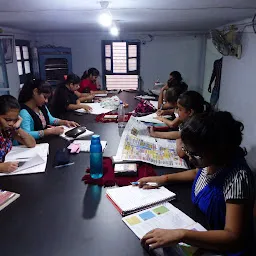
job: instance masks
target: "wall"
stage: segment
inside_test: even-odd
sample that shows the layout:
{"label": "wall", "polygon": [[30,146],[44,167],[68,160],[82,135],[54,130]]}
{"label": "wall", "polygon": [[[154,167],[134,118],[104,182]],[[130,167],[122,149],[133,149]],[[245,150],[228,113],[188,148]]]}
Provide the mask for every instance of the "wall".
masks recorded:
{"label": "wall", "polygon": [[[17,61],[16,57],[15,48],[14,49],[13,63],[6,64],[8,79],[10,91],[10,94],[16,97],[18,96],[19,88],[20,84],[18,70],[17,65]],[[20,30],[7,28],[3,27],[0,26],[3,30],[3,34],[14,35],[14,40],[16,39],[29,40],[29,41],[34,39],[34,37],[28,32]]]}
{"label": "wall", "polygon": [[[256,65],[256,53],[255,49],[256,41],[256,34],[253,33],[252,27],[248,27],[243,35],[242,42],[243,53],[242,54],[242,58],[239,60],[233,57],[224,57],[223,62],[222,78],[219,104],[219,108],[225,110],[232,112],[235,117],[243,122],[245,127],[244,134],[243,145],[248,149],[248,163],[256,170],[256,121],[255,101],[256,91],[255,79]],[[245,23],[243,21],[239,23]]]}
{"label": "wall", "polygon": [[[171,71],[176,70],[180,71],[191,89],[200,90],[203,82],[202,71],[202,58],[205,45],[205,40],[203,36],[181,35],[160,34],[158,33],[154,40],[151,42],[141,46],[141,74],[143,81],[143,89],[152,88],[154,82],[158,79],[163,82],[166,82]],[[73,72],[80,75],[87,69],[91,67],[95,67],[102,71],[101,62],[101,40],[114,39],[103,33],[101,34],[51,34],[37,35],[36,40],[37,40],[36,45],[40,46],[49,44],[57,46],[72,47],[73,68]],[[127,35],[121,39],[136,39],[145,37],[146,35],[136,34],[134,35]]]}

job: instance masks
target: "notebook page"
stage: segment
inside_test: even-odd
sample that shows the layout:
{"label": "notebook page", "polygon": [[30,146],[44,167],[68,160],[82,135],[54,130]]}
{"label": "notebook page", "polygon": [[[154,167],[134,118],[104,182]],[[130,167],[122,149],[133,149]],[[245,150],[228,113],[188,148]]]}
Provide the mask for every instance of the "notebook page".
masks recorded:
{"label": "notebook page", "polygon": [[[157,119],[156,120],[157,114],[155,113],[151,114],[150,114],[146,116],[138,117],[136,119],[143,122],[154,123],[159,124],[163,124],[163,122]],[[172,116],[168,115],[166,116],[162,116],[165,118],[169,118]]]}
{"label": "notebook page", "polygon": [[164,187],[161,187],[157,189],[146,190],[142,189],[137,186],[124,186],[126,187],[122,187],[110,189],[107,190],[107,193],[114,202],[118,205],[121,210],[125,212],[139,208],[143,206],[148,206],[152,204],[156,203],[169,198],[175,197],[175,194]]}
{"label": "notebook page", "polygon": [[100,103],[80,103],[83,104],[90,106],[93,109],[88,113],[92,114],[97,115],[105,113],[107,113],[114,110],[115,109],[107,109],[102,107]]}
{"label": "notebook page", "polygon": [[17,160],[28,159],[34,157],[38,155],[42,157],[47,157],[47,156],[49,152],[49,144],[47,143],[41,143],[43,144],[38,144],[33,148],[28,148],[24,146],[14,146],[10,152],[6,155],[5,161],[10,161]]}
{"label": "notebook page", "polygon": [[134,232],[136,236],[140,239],[146,234],[150,231],[157,228],[168,229],[173,229],[186,228],[193,226],[196,222],[184,213],[169,203],[165,203],[131,215],[127,216],[122,219],[129,228]]}

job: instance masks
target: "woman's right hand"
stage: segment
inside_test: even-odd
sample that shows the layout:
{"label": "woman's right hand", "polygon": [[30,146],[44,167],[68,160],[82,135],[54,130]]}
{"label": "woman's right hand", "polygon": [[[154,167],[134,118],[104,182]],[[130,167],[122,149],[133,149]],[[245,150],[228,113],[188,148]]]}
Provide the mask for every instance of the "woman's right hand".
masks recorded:
{"label": "woman's right hand", "polygon": [[[139,184],[139,187],[145,189],[150,189],[157,188],[163,184],[165,183],[166,179],[166,177],[164,176],[153,176],[151,177],[145,177],[138,180]],[[151,182],[156,183],[159,185],[157,186],[151,186],[146,183]]]}
{"label": "woman's right hand", "polygon": [[61,126],[55,126],[57,127],[53,127],[46,129],[51,133],[49,134],[55,135],[59,135],[64,133],[64,128]]}
{"label": "woman's right hand", "polygon": [[90,106],[86,105],[85,106],[84,104],[83,109],[88,112],[92,111],[92,108]]}
{"label": "woman's right hand", "polygon": [[18,162],[4,162],[6,163],[1,163],[0,166],[1,166],[0,168],[0,172],[6,173],[10,173],[16,170],[17,170],[18,166]]}

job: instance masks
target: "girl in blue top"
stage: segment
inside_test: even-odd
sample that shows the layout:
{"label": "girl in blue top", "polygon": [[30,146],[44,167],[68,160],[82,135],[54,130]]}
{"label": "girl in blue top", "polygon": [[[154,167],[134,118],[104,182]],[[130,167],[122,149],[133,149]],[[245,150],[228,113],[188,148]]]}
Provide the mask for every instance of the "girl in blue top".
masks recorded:
{"label": "girl in blue top", "polygon": [[45,104],[48,102],[48,98],[50,97],[52,92],[50,84],[41,80],[32,80],[32,81],[24,85],[20,92],[19,97],[19,101],[21,105],[21,109],[20,114],[23,120],[21,124],[21,127],[36,139],[39,139],[49,135],[59,135],[64,132],[64,128],[59,125],[64,125],[69,127],[73,127],[80,126],[76,122],[58,119],[52,116],[49,111]]}
{"label": "girl in blue top", "polygon": [[170,246],[182,242],[189,244],[196,247],[217,251],[224,255],[235,256],[255,255],[252,250],[253,244],[253,208],[255,196],[254,179],[252,172],[248,166],[244,157],[246,152],[240,147],[242,139],[243,124],[235,120],[229,112],[223,112],[204,113],[193,116],[186,123],[181,132],[181,138],[184,144],[183,150],[197,169],[156,177],[152,177],[144,178],[139,180],[141,187],[147,188],[146,182],[156,182],[159,184],[170,182],[192,182],[192,202],[205,214],[211,230],[203,232],[191,230],[177,229],[170,230],[162,229],[154,229],[143,237],[142,242],[154,248]]}

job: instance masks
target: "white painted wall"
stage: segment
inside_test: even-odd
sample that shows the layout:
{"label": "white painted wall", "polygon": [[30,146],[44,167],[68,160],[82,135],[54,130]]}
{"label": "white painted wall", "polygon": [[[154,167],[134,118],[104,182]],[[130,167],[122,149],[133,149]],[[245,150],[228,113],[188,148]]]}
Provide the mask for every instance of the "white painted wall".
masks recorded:
{"label": "white painted wall", "polygon": [[[211,39],[207,39],[206,48],[205,62],[204,73],[204,78],[203,89],[202,93],[204,98],[207,102],[211,102],[210,101],[211,94],[208,91],[209,84],[210,80],[212,74],[214,61],[221,58],[222,56],[217,50],[213,44]],[[213,89],[214,83],[214,82],[213,82],[212,87]]]}
{"label": "white painted wall", "polygon": [[[18,72],[16,55],[15,50],[15,46],[14,48],[13,63],[6,64],[8,79],[10,90],[10,94],[16,97],[18,96],[19,90],[19,86],[20,84]],[[20,30],[1,27],[3,30],[3,34],[14,35],[14,40],[16,39],[29,40],[29,41],[34,39],[33,35],[28,32]]]}
{"label": "white painted wall", "polygon": [[[190,89],[200,90],[203,83],[202,61],[203,49],[205,46],[205,40],[203,36],[180,35],[160,34],[151,42],[141,46],[141,74],[143,81],[143,89],[148,89],[152,87],[157,78],[162,82],[166,82],[171,71],[176,70],[181,72]],[[105,34],[55,34],[41,34],[36,37],[36,45],[39,46],[50,44],[57,46],[72,47],[73,72],[81,76],[85,69],[92,67],[97,67],[101,72],[101,40],[114,39]],[[121,39],[134,39],[143,38],[143,35],[139,34],[127,35]]]}
{"label": "white painted wall", "polygon": [[256,87],[255,79],[256,65],[256,53],[255,49],[256,41],[256,34],[254,34],[250,26],[243,35],[242,44],[243,51],[242,58],[239,60],[233,57],[224,57],[223,62],[222,79],[219,103],[219,109],[226,110],[232,112],[235,117],[244,123],[245,128],[244,133],[243,145],[248,149],[248,161],[251,166],[256,169],[256,115],[255,107]]}

